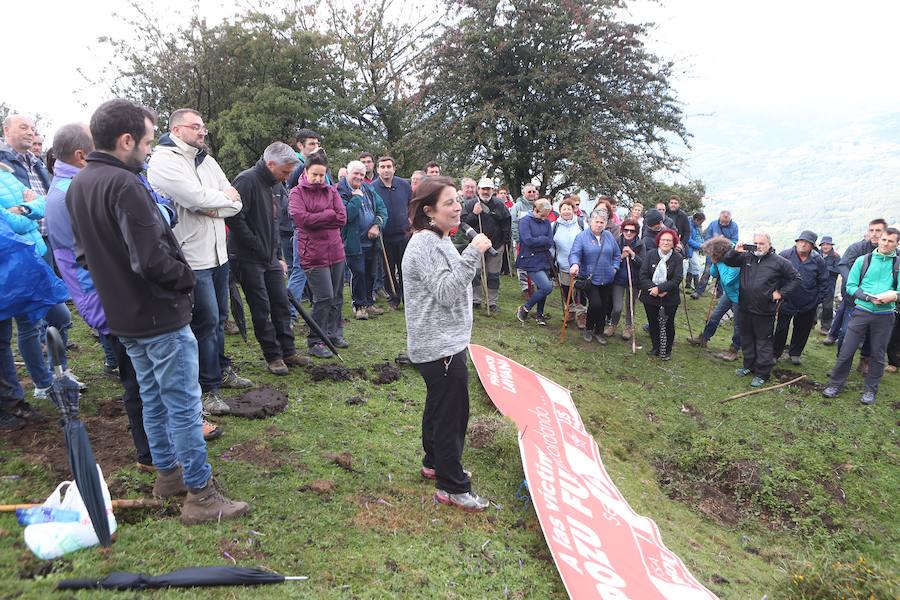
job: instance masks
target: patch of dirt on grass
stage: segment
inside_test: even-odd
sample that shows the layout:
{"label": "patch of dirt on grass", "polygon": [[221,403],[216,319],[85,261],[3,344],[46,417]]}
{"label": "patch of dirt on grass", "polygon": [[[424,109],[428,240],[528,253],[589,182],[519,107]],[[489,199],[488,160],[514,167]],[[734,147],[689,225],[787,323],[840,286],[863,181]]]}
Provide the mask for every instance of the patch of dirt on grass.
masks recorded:
{"label": "patch of dirt on grass", "polygon": [[807,375],[806,378],[786,387],[797,389],[806,396],[815,392],[821,392],[825,387],[810,378],[808,374],[793,371],[785,369],[773,369],[772,374],[773,380],[771,384],[774,385],[792,380],[803,375]]}
{"label": "patch of dirt on grass", "polygon": [[343,452],[341,453],[329,453],[325,455],[327,459],[345,470],[351,472],[359,472],[353,466],[353,457],[351,453],[347,452]]}
{"label": "patch of dirt on grass", "polygon": [[347,399],[346,402],[347,405],[352,406],[364,404],[368,402],[368,398],[364,396],[360,395],[361,396],[353,396]]}
{"label": "patch of dirt on grass", "polygon": [[365,379],[367,378],[365,367],[360,367],[351,369],[339,364],[323,364],[310,367],[308,371],[314,382],[326,380],[338,382],[343,381],[349,381],[354,378]]}
{"label": "patch of dirt on grass", "polygon": [[379,385],[391,383],[400,379],[402,375],[399,368],[387,362],[374,364],[372,367],[375,372],[375,376],[372,380],[372,382]]}
{"label": "patch of dirt on grass", "polygon": [[243,561],[252,560],[257,561],[266,559],[269,555],[262,550],[259,539],[252,535],[245,539],[228,539],[224,538],[219,540],[217,545],[220,553],[223,557],[231,561],[239,563]]}
{"label": "patch of dirt on grass", "polygon": [[268,470],[279,468],[287,462],[284,457],[276,453],[270,448],[254,440],[250,440],[241,444],[231,447],[219,456],[223,460],[232,461],[236,460],[261,467]]}
{"label": "patch of dirt on grass", "polygon": [[486,416],[478,416],[471,420],[468,428],[467,437],[469,445],[477,449],[481,449],[492,444],[496,434],[501,428],[503,424],[501,420],[494,417]]}
{"label": "patch of dirt on grass", "polygon": [[288,402],[288,397],[282,392],[270,386],[264,386],[249,391],[239,396],[225,398],[225,402],[230,406],[232,415],[248,418],[264,418],[281,413],[286,409]]}
{"label": "patch of dirt on grass", "polygon": [[67,571],[70,564],[68,560],[62,559],[47,561],[38,560],[31,552],[26,552],[20,557],[18,575],[19,579],[33,580],[39,577],[44,577],[53,573]]}
{"label": "patch of dirt on grass", "polygon": [[297,490],[304,492],[311,491],[318,495],[323,496],[330,499],[336,488],[336,484],[330,480],[316,480],[308,484],[302,486]]}

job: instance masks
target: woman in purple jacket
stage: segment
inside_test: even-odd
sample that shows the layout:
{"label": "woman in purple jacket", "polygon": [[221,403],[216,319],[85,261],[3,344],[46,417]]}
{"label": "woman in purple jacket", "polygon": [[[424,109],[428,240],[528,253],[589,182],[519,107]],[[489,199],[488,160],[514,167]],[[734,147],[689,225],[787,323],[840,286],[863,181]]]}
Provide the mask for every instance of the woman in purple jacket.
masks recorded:
{"label": "woman in purple jacket", "polygon": [[[295,249],[301,266],[307,275],[307,281],[312,293],[313,310],[312,317],[337,348],[345,348],[349,346],[344,338],[341,314],[343,299],[345,253],[340,233],[347,220],[346,209],[335,187],[326,184],[327,156],[321,150],[307,157],[305,172],[290,193],[289,213],[295,225],[297,245]],[[329,358],[333,355],[316,333],[310,332],[308,338],[309,354],[321,358]]]}

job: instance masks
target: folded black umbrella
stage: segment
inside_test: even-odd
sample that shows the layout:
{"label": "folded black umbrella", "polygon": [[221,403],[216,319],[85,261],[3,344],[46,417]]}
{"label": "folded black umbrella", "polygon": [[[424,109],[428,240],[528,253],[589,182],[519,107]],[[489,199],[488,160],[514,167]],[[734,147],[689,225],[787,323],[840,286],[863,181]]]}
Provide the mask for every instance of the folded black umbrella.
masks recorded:
{"label": "folded black umbrella", "polygon": [[277,573],[251,568],[232,566],[218,566],[214,567],[200,567],[183,569],[157,576],[128,572],[114,572],[102,579],[69,579],[59,582],[57,590],[97,589],[124,590],[139,590],[178,587],[248,586],[281,583],[288,581],[307,580],[306,576],[294,577],[286,577]]}
{"label": "folded black umbrella", "polygon": [[77,487],[91,520],[92,525],[100,543],[107,548],[112,542],[104,496],[96,461],[85,427],[79,416],[79,400],[80,394],[78,384],[70,379],[62,369],[62,359],[65,354],[65,345],[57,329],[53,327],[47,327],[47,341],[54,369],[53,382],[48,396],[61,413],[70,467]]}
{"label": "folded black umbrella", "polygon": [[244,342],[247,342],[247,328],[243,302],[232,270],[229,275],[229,292],[231,315],[234,322],[237,327]]}
{"label": "folded black umbrella", "polygon": [[331,351],[335,356],[343,362],[343,359],[338,352],[337,349],[321,328],[303,308],[301,304],[297,300],[290,290],[287,290],[288,298],[290,302],[301,316],[310,328],[312,332],[316,334]]}

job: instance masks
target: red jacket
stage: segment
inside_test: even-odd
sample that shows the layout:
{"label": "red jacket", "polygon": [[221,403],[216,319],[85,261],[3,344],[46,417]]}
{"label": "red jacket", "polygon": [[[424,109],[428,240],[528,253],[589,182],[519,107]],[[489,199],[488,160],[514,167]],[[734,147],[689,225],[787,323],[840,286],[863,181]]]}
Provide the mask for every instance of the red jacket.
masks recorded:
{"label": "red jacket", "polygon": [[346,209],[335,187],[322,184],[311,184],[304,175],[290,193],[289,212],[295,226],[297,241],[296,249],[301,267],[305,270],[331,266],[345,260],[344,248],[340,233],[347,220]]}

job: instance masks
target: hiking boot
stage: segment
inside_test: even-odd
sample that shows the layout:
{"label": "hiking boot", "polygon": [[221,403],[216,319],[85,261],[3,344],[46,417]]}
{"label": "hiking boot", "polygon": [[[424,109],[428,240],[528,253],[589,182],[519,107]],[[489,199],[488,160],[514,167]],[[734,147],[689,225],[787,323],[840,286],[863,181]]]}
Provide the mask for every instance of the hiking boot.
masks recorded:
{"label": "hiking boot", "polygon": [[534,320],[538,325],[542,326],[546,326],[547,324],[545,317],[543,314],[539,314],[535,315]]}
{"label": "hiking boot", "polygon": [[240,333],[240,331],[238,327],[233,321],[229,320],[224,320],[223,326],[225,334],[230,335],[236,335]]}
{"label": "hiking boot", "polygon": [[221,387],[232,389],[243,389],[253,387],[253,382],[246,378],[241,377],[234,371],[233,367],[229,366],[223,370],[222,377]]}
{"label": "hiking boot", "polygon": [[400,307],[399,303],[388,303],[388,309],[392,311],[399,311]]}
{"label": "hiking boot", "polygon": [[857,370],[860,374],[864,375],[868,375],[869,365],[869,359],[861,356],[859,362],[857,366]]}
{"label": "hiking boot", "polygon": [[729,349],[717,355],[717,357],[725,361],[731,362],[737,360],[738,356],[738,349],[733,346],[732,345]]}
{"label": "hiking boot", "polygon": [[898,372],[898,367],[894,365],[889,365],[885,366],[884,371],[890,373],[894,373]]}
{"label": "hiking boot", "polygon": [[830,346],[835,344],[837,340],[833,337],[827,334],[826,333],[826,337],[822,342],[823,345]]}
{"label": "hiking boot", "polygon": [[750,386],[755,388],[762,387],[765,383],[765,379],[757,375],[755,376],[754,376],[750,383]]}
{"label": "hiking boot", "polygon": [[269,372],[278,376],[286,376],[290,373],[284,359],[276,359],[267,363],[267,369]]}
{"label": "hiking boot", "polygon": [[699,292],[695,291],[694,292],[690,294],[690,298],[694,300],[695,300],[699,299],[701,295]]}
{"label": "hiking boot", "polygon": [[591,342],[593,339],[593,333],[585,327],[582,331],[582,336],[584,341],[587,342]]}
{"label": "hiking boot", "polygon": [[871,405],[875,403],[876,399],[875,392],[870,390],[866,390],[860,399],[860,402],[865,405]]}
{"label": "hiking boot", "polygon": [[333,357],[333,353],[322,343],[317,343],[309,348],[309,354],[316,357],[325,359]]}
{"label": "hiking boot", "polygon": [[516,314],[518,320],[524,325],[528,319],[529,315],[529,311],[522,305],[517,309]]}
{"label": "hiking boot", "polygon": [[576,315],[575,323],[578,329],[583,330],[586,328],[586,319],[587,321],[586,313]]}
{"label": "hiking boot", "polygon": [[365,308],[366,313],[370,316],[374,316],[383,315],[385,311],[381,308],[374,305]]}
{"label": "hiking boot", "polygon": [[456,494],[452,494],[443,490],[437,490],[434,495],[434,500],[442,504],[459,508],[467,512],[480,512],[488,508],[490,503],[485,499],[471,492]]}
{"label": "hiking boot", "polygon": [[119,379],[119,374],[118,367],[105,363],[103,369],[103,375],[109,378],[117,380]]}
{"label": "hiking boot", "polygon": [[219,396],[217,390],[204,393],[201,397],[201,399],[203,410],[206,414],[219,415],[229,414],[231,412],[231,408]]}
{"label": "hiking boot", "polygon": [[599,332],[594,335],[594,336],[597,341],[600,345],[607,345],[607,341],[603,334]]}
{"label": "hiking boot", "polygon": [[157,477],[152,490],[153,497],[160,498],[169,498],[186,494],[188,491],[183,481],[183,472],[180,464],[174,470],[167,474],[157,470]]}
{"label": "hiking boot", "polygon": [[835,398],[841,393],[841,389],[836,386],[828,385],[822,392],[822,396],[826,398]]}
{"label": "hiking boot", "polygon": [[282,363],[289,367],[307,366],[312,363],[309,358],[299,353],[295,353],[288,356],[284,357]]}
{"label": "hiking boot", "polygon": [[223,430],[218,426],[204,419],[202,422],[203,436],[205,441],[211,441],[217,439],[222,436]]}
{"label": "hiking boot", "polygon": [[349,348],[349,343],[342,337],[338,337],[336,338],[331,338],[330,340],[335,347],[343,349],[345,348]]}
{"label": "hiking boot", "polygon": [[604,328],[603,332],[603,336],[607,337],[611,337],[615,335],[616,329],[616,325],[610,324]]}
{"label": "hiking boot", "polygon": [[5,411],[0,411],[0,431],[8,432],[17,430],[23,428],[26,424],[25,420],[22,419]]}
{"label": "hiking boot", "polygon": [[744,368],[745,367],[740,367],[735,370],[735,375],[742,377],[749,375],[751,373],[750,369]]}
{"label": "hiking boot", "polygon": [[390,296],[383,287],[382,289],[377,290],[375,294],[376,299],[380,298],[386,300],[390,298]]}
{"label": "hiking boot", "polygon": [[[422,466],[420,470],[420,474],[423,478],[431,480],[436,480],[436,469],[426,467]],[[468,477],[471,478],[473,472],[463,469],[463,473]]]}
{"label": "hiking boot", "polygon": [[195,491],[188,491],[181,513],[181,520],[184,525],[191,525],[232,519],[243,515],[249,512],[249,505],[244,502],[230,500],[223,495],[214,478],[211,477],[203,488]]}
{"label": "hiking boot", "polygon": [[24,401],[19,401],[13,408],[8,411],[9,414],[23,420],[27,423],[43,423],[49,419],[37,411],[29,404]]}
{"label": "hiking boot", "polygon": [[630,340],[633,336],[633,328],[630,326],[625,326],[621,334],[620,338],[626,341]]}
{"label": "hiking boot", "polygon": [[355,318],[358,320],[368,320],[369,316],[369,314],[365,308],[358,308],[355,312]]}
{"label": "hiking boot", "polygon": [[35,386],[33,393],[33,398],[36,400],[43,400],[48,399],[48,395],[50,390],[52,386],[43,387],[39,387]]}
{"label": "hiking boot", "polygon": [[672,360],[672,354],[670,353],[666,354],[662,354],[660,355],[660,359],[663,361],[668,361]]}
{"label": "hiking boot", "polygon": [[802,364],[802,361],[800,356],[794,356],[790,355],[789,358],[790,362],[794,365],[798,366]]}
{"label": "hiking boot", "polygon": [[500,312],[499,306],[495,305],[489,305],[489,313],[492,314],[496,314]]}
{"label": "hiking boot", "polygon": [[395,363],[403,365],[408,365],[412,364],[412,363],[407,353],[399,353],[395,359]]}
{"label": "hiking boot", "polygon": [[691,337],[687,338],[688,343],[693,346],[704,348],[708,348],[708,339],[701,335],[695,337]]}

